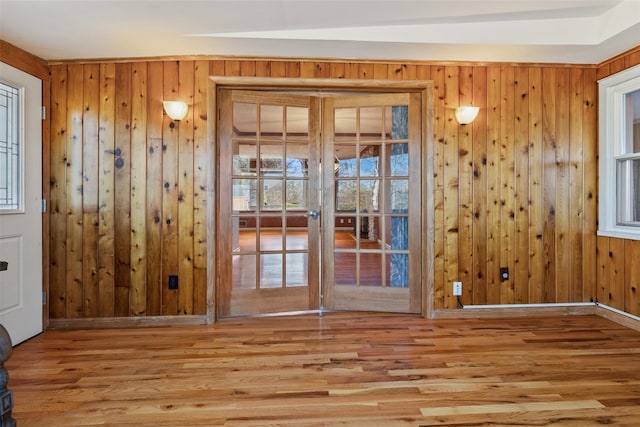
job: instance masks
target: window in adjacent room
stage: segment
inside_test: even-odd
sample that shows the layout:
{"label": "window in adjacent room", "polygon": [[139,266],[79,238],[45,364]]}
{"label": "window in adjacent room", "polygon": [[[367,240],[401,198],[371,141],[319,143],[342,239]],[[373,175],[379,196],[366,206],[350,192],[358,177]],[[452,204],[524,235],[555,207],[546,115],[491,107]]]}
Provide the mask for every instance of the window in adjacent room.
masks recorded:
{"label": "window in adjacent room", "polygon": [[598,235],[640,240],[640,65],[606,78],[599,82],[600,106],[600,134],[599,138],[600,152],[600,189],[599,206],[600,218]]}

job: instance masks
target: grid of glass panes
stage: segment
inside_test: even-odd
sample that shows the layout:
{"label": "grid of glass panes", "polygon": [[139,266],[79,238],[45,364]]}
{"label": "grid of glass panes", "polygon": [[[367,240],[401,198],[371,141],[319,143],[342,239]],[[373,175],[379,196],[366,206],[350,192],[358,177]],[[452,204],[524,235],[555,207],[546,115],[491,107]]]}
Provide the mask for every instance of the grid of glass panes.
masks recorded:
{"label": "grid of glass panes", "polygon": [[309,161],[308,107],[235,102],[233,109],[233,163],[232,170],[234,234],[236,238],[233,259],[233,287],[239,289],[258,289],[306,286],[308,281],[308,257],[307,202]]}
{"label": "grid of glass panes", "polygon": [[[334,178],[335,188],[336,245],[334,253],[335,285],[377,286],[382,287],[408,287],[409,189],[408,106],[381,106],[380,107],[336,108],[334,115],[335,134],[334,138],[335,174]],[[350,234],[353,240],[337,237],[345,234],[344,228],[338,225],[354,223]]]}
{"label": "grid of glass panes", "polygon": [[640,227],[640,89],[624,95],[624,120],[621,149],[620,155],[616,157],[617,189],[617,225],[636,226]]}
{"label": "grid of glass panes", "polygon": [[20,94],[18,89],[0,82],[0,210],[17,210],[21,208],[20,179],[21,173],[21,159],[19,106],[20,102]]}

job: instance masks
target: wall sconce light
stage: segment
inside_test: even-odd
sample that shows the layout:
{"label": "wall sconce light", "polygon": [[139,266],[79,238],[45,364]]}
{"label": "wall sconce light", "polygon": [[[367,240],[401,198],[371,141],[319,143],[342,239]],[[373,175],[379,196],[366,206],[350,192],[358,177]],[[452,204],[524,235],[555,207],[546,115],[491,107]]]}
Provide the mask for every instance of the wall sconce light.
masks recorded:
{"label": "wall sconce light", "polygon": [[188,107],[186,103],[182,101],[163,101],[163,106],[165,111],[169,117],[173,120],[180,121],[186,117],[188,111]]}
{"label": "wall sconce light", "polygon": [[470,124],[477,116],[479,112],[479,107],[469,106],[461,106],[456,109],[455,114],[457,122],[462,125]]}

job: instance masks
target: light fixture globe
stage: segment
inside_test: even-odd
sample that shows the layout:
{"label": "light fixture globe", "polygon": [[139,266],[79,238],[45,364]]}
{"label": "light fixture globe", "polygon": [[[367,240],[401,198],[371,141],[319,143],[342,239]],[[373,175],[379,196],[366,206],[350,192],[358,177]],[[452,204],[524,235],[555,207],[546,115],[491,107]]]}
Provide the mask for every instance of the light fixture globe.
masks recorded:
{"label": "light fixture globe", "polygon": [[477,116],[479,112],[479,107],[473,106],[461,106],[456,109],[455,113],[456,119],[459,124],[463,125],[470,124]]}
{"label": "light fixture globe", "polygon": [[163,106],[165,111],[170,118],[177,121],[183,120],[186,116],[188,111],[188,107],[186,103],[182,101],[163,101]]}

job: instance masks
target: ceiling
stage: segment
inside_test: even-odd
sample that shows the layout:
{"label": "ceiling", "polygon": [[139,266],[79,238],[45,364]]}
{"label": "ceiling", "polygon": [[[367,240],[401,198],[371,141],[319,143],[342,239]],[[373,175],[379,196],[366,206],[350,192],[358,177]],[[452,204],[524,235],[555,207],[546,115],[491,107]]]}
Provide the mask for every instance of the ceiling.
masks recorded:
{"label": "ceiling", "polygon": [[638,45],[640,40],[640,0],[359,0],[270,0],[256,1],[234,0],[128,0],[0,0],[0,38],[48,61],[62,60],[207,55],[261,56],[270,57],[501,62],[568,63],[597,64]]}

